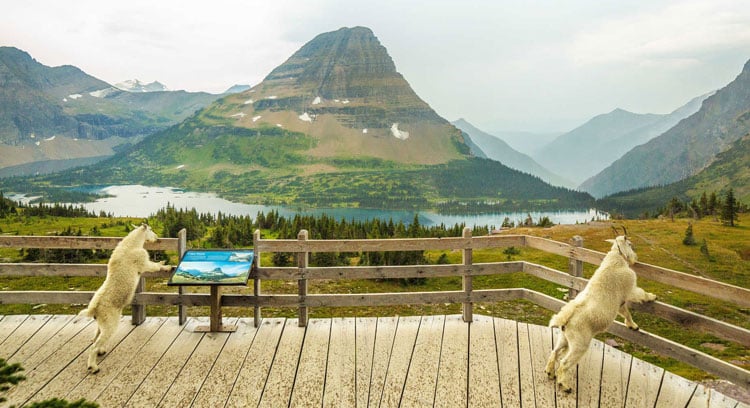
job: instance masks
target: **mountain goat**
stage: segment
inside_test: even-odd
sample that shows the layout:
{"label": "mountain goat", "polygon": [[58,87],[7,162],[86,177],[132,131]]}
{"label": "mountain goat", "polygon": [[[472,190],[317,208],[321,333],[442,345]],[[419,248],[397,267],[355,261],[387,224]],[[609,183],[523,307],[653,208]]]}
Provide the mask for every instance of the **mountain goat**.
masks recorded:
{"label": "mountain goat", "polygon": [[95,293],[87,308],[78,314],[96,319],[97,327],[96,334],[88,356],[88,370],[93,373],[98,372],[97,355],[105,354],[106,350],[104,346],[115,332],[120,319],[122,309],[131,303],[142,272],[168,271],[172,267],[164,264],[164,260],[158,263],[150,261],[148,252],[144,247],[145,242],[155,242],[158,238],[148,225],[144,224],[139,227],[134,228],[115,248],[108,262],[106,279],[102,285]]}
{"label": "mountain goat", "polygon": [[[545,370],[550,379],[557,377],[557,382],[565,392],[571,392],[574,384],[573,371],[581,357],[585,354],[594,335],[605,331],[619,314],[624,317],[626,326],[633,330],[638,330],[638,326],[633,320],[628,308],[628,302],[655,301],[656,295],[645,291],[636,285],[636,273],[629,267],[638,260],[630,242],[624,234],[606,241],[613,243],[611,248],[583,291],[552,317],[549,323],[549,327],[559,327],[562,331],[548,360]],[[556,372],[555,366],[561,353],[564,353]]]}

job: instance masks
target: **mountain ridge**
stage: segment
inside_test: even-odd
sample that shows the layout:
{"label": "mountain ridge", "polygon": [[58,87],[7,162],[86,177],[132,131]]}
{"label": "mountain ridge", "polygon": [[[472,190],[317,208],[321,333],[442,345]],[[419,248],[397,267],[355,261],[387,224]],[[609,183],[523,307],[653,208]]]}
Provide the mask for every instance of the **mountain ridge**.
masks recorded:
{"label": "mountain ridge", "polygon": [[667,131],[644,144],[635,147],[602,171],[582,184],[581,188],[598,197],[621,191],[656,185],[664,185],[678,181],[698,173],[712,163],[716,156],[750,131],[750,59],[744,66],[742,71],[733,81],[704,100],[699,110],[681,121]]}

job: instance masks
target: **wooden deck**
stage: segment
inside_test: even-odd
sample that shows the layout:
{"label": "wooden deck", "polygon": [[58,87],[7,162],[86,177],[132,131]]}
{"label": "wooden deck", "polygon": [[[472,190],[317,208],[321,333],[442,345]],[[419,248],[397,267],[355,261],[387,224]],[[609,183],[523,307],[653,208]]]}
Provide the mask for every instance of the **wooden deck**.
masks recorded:
{"label": "wooden deck", "polygon": [[102,357],[98,375],[86,373],[86,352],[96,327],[91,320],[68,315],[0,315],[0,357],[23,365],[27,379],[8,391],[6,406],[57,397],[71,401],[83,398],[101,403],[101,407],[188,407],[253,406],[264,407],[301,406],[330,407],[425,406],[444,407],[749,407],[717,392],[674,375],[595,340],[578,367],[578,389],[569,394],[558,391],[542,371],[555,334],[546,327],[477,315],[473,324],[462,323],[460,316],[447,316],[311,319],[307,328],[299,328],[296,319],[266,318],[257,329],[250,319],[226,318],[225,323],[238,324],[236,333],[194,333],[194,326],[208,324],[205,318],[190,318],[185,326],[178,326],[176,318],[150,317],[140,326],[131,326],[129,317],[123,318],[110,352]]}

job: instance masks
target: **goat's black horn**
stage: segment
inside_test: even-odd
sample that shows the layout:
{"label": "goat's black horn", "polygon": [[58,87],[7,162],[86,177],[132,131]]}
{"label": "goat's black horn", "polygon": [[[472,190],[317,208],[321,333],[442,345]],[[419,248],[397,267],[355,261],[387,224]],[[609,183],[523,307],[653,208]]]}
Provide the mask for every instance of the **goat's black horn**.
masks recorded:
{"label": "goat's black horn", "polygon": [[621,226],[623,230],[623,235],[626,236],[628,235],[626,229],[624,225],[621,225]]}
{"label": "goat's black horn", "polygon": [[615,234],[615,236],[618,236],[619,234],[619,232],[616,226],[613,225],[611,226]]}

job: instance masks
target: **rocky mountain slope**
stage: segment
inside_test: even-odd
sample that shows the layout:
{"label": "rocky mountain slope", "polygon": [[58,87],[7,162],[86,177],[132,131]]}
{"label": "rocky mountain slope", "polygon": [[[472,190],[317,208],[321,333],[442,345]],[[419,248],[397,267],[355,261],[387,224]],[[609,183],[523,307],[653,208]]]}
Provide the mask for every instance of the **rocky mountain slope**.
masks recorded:
{"label": "rocky mountain slope", "polygon": [[497,162],[473,157],[461,131],[442,118],[416,94],[396,68],[385,48],[368,28],[355,27],[322,34],[307,43],[257,85],[239,94],[227,95],[181,123],[147,138],[127,152],[90,167],[45,178],[45,183],[63,186],[73,183],[170,185],[196,190],[216,192],[225,197],[246,202],[320,207],[341,206],[379,208],[439,208],[449,211],[500,211],[504,209],[563,208],[582,208],[593,202],[589,195],[550,185],[538,178],[509,168]]}
{"label": "rocky mountain slope", "polygon": [[668,184],[695,175],[712,163],[720,152],[727,150],[731,144],[750,132],[750,60],[734,81],[704,100],[699,111],[681,121],[664,133],[644,144],[634,148],[601,172],[582,184],[581,188],[595,196],[600,197],[617,192],[643,187]]}
{"label": "rocky mountain slope", "polygon": [[[87,74],[74,66],[48,67],[38,62],[25,52],[12,47],[0,47],[0,168],[19,166],[27,171],[35,171],[34,167],[21,165],[37,162],[60,161],[56,168],[77,165],[77,159],[110,156],[115,153],[117,146],[134,143],[146,136],[182,120],[218,97],[207,93],[169,92],[126,92]],[[159,87],[153,83],[145,88]]]}

